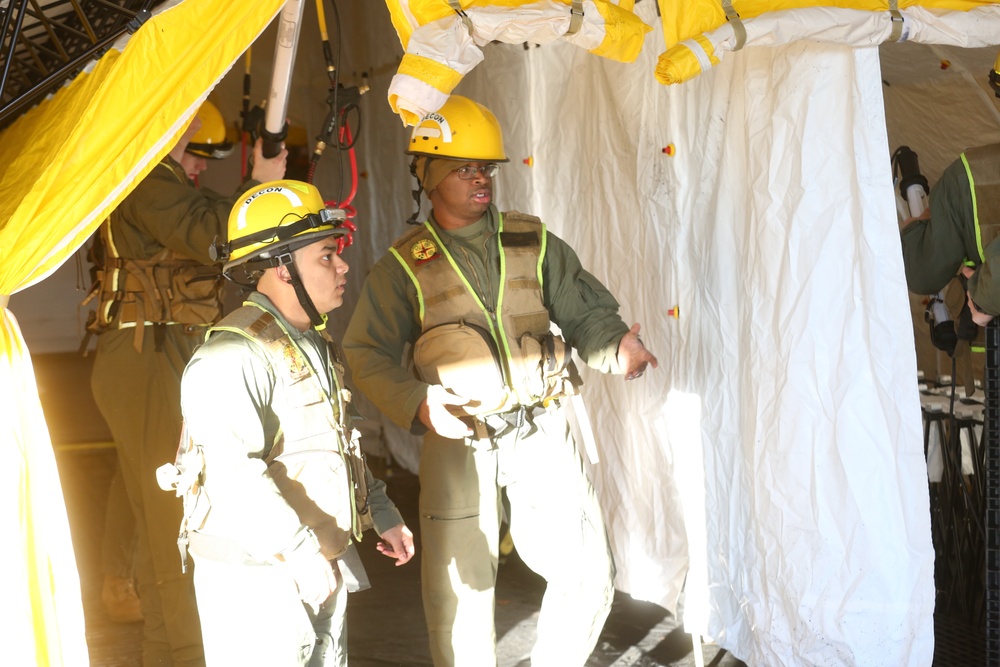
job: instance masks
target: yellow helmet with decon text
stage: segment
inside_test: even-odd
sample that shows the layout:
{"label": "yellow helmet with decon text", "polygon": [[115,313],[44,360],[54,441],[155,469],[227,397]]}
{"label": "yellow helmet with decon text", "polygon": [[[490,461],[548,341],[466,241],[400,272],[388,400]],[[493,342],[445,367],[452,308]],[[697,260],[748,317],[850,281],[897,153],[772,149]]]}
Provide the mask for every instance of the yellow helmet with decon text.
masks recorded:
{"label": "yellow helmet with decon text", "polygon": [[495,116],[484,106],[464,96],[452,95],[440,109],[425,116],[413,129],[406,154],[460,160],[498,162],[509,161],[504,152],[501,128]]}
{"label": "yellow helmet with decon text", "polygon": [[353,225],[347,221],[345,210],[327,208],[319,190],[313,184],[292,180],[281,180],[262,184],[248,191],[236,204],[231,212],[228,223],[228,242],[213,246],[215,258],[225,262],[224,271],[228,272],[232,267],[252,261],[259,267],[279,265],[288,261],[280,258],[292,251],[328,236],[338,236],[338,252],[349,244]]}
{"label": "yellow helmet with decon text", "polygon": [[207,100],[200,107],[196,115],[201,121],[201,126],[189,142],[185,150],[191,154],[211,159],[223,159],[233,152],[234,143],[227,141],[226,125],[221,113],[213,103]]}

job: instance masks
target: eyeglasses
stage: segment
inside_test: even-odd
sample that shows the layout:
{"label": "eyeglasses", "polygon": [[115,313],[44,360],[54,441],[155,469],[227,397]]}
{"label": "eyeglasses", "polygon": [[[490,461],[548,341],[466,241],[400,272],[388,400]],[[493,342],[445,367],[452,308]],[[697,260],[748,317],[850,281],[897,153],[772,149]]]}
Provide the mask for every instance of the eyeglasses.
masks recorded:
{"label": "eyeglasses", "polygon": [[485,178],[492,178],[498,173],[500,166],[496,163],[487,163],[479,166],[473,165],[466,165],[454,170],[453,170],[461,180],[474,180],[479,173]]}

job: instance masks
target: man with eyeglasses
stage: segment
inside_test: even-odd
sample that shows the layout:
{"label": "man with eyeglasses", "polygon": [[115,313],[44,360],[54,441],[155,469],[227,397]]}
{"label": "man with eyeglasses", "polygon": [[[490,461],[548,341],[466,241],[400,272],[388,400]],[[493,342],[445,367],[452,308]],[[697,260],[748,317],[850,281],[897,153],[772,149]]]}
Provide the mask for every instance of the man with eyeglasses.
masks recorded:
{"label": "man with eyeglasses", "polygon": [[[512,211],[501,213],[492,203],[493,178],[506,158],[499,124],[489,109],[455,94],[414,128],[408,151],[414,158],[411,169],[433,206],[428,220],[400,238],[369,274],[345,337],[344,348],[356,385],[394,422],[424,437],[420,466],[420,504],[423,600],[434,665],[473,667],[496,664],[494,601],[501,517],[505,517],[520,558],[547,581],[531,663],[536,667],[582,667],[596,643],[612,603],[614,566],[598,502],[561,407],[577,391],[581,381],[571,358],[573,348],[592,367],[633,379],[658,362],[638,338],[639,324],[629,328],[618,315],[618,303],[605,287],[581,266],[576,254],[537,218]],[[555,322],[562,335],[550,331]]]}

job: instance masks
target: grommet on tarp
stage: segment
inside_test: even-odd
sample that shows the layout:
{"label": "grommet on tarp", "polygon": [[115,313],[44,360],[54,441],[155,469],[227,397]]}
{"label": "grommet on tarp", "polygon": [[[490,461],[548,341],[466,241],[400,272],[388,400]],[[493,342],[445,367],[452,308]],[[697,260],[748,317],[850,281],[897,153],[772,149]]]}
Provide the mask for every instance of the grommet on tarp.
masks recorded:
{"label": "grommet on tarp", "polygon": [[945,59],[943,59],[940,63],[940,67],[942,70],[946,70],[950,68],[951,64],[949,60]]}
{"label": "grommet on tarp", "polygon": [[534,161],[532,156],[523,159],[521,162],[527,166],[531,167],[534,165]]}
{"label": "grommet on tarp", "polygon": [[670,156],[674,156],[676,152],[675,144],[670,143],[666,147],[662,148],[662,153]]}
{"label": "grommet on tarp", "polygon": [[680,310],[679,306],[675,306],[669,309],[668,309],[667,313],[669,317],[673,317],[675,319],[679,319]]}

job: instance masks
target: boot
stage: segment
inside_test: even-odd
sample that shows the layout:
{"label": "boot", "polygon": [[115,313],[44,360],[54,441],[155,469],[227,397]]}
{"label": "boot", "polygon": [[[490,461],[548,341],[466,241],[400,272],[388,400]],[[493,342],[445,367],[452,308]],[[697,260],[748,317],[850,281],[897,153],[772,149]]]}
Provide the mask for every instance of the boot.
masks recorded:
{"label": "boot", "polygon": [[131,577],[125,578],[108,575],[105,575],[102,590],[102,602],[109,617],[114,623],[132,623],[144,620],[140,607],[140,601],[136,591],[134,581]]}

